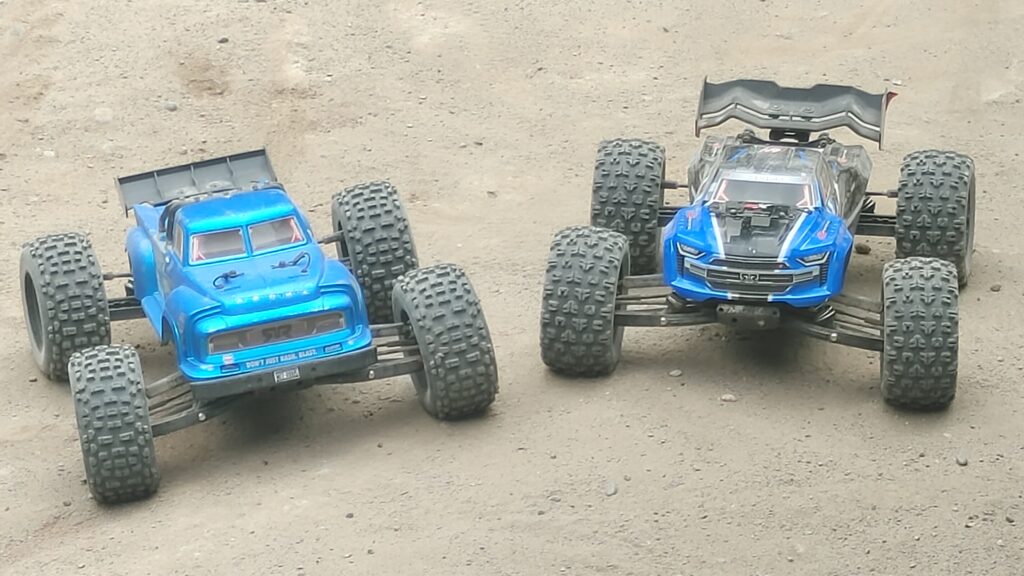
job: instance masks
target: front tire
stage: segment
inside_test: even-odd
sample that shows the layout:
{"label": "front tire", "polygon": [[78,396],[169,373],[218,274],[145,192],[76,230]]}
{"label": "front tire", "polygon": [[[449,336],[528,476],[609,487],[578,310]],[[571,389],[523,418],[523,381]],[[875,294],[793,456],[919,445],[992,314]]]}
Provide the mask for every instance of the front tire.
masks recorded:
{"label": "front tire", "polygon": [[68,380],[68,362],[75,353],[91,347],[110,343],[110,322],[107,297],[99,264],[90,240],[79,232],[43,236],[26,244],[21,252],[20,269],[23,307],[33,356],[38,367],[48,378],[64,381]]}
{"label": "front tire", "polygon": [[661,145],[650,141],[631,139],[615,139],[600,143],[595,164],[591,210],[591,226],[617,231],[628,239],[630,254],[630,273],[636,275],[656,274],[660,269],[661,229],[658,222],[658,212],[664,201],[665,150]]}
{"label": "front tire", "polygon": [[973,256],[976,201],[974,161],[969,157],[955,152],[928,150],[907,154],[902,163],[899,183],[895,237],[897,258],[915,257],[936,257],[955,264],[960,288],[968,284]]}
{"label": "front tire", "polygon": [[881,392],[886,402],[900,408],[915,410],[942,410],[950,405],[956,395],[958,362],[958,292],[957,271],[953,264],[939,258],[914,258],[893,260],[883,267],[883,348],[881,362]]}
{"label": "front tire", "polygon": [[493,347],[487,324],[477,296],[464,271],[456,265],[442,264],[409,272],[398,279],[393,290],[393,315],[397,320],[406,323],[416,341],[424,366],[423,370],[411,375],[421,404],[430,415],[440,420],[454,420],[482,413],[492,404],[498,392],[498,377]]}
{"label": "front tire", "polygon": [[607,375],[614,371],[619,361],[622,346],[623,328],[615,326],[616,296],[623,291],[623,280],[629,267],[630,257],[628,240],[624,235],[605,229],[583,226],[573,226],[556,233],[549,252],[543,295],[541,319],[541,354],[543,362],[554,371],[565,375],[591,377]]}
{"label": "front tire", "polygon": [[74,354],[70,363],[71,384],[76,408],[76,419],[87,480],[92,495],[99,502],[107,504],[127,502],[144,499],[157,491],[160,479],[157,467],[147,399],[138,353],[130,346],[100,346]]}
{"label": "front tire", "polygon": [[392,311],[392,291],[398,278],[418,267],[418,259],[409,223],[396,188],[388,182],[375,181],[350,187],[334,195],[332,202],[332,223],[334,232],[343,232],[343,239],[337,243],[338,258],[347,261],[363,291],[370,323],[375,325],[394,322]]}

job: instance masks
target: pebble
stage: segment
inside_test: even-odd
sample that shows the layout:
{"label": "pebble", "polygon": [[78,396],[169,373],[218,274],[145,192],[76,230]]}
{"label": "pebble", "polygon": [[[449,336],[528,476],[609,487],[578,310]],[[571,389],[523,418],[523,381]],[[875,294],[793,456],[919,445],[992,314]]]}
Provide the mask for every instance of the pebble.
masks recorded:
{"label": "pebble", "polygon": [[113,112],[110,108],[104,107],[99,107],[94,110],[94,118],[98,123],[105,124],[110,123],[113,119]]}
{"label": "pebble", "polygon": [[682,370],[678,369],[674,369],[669,372],[668,375],[672,377],[679,377],[683,374]]}
{"label": "pebble", "polygon": [[57,154],[54,150],[44,150],[42,153],[43,156],[47,158],[54,158],[58,155]]}
{"label": "pebble", "polygon": [[1008,515],[1005,518],[1006,522],[1011,524],[1015,524],[1016,520],[1012,516]]}
{"label": "pebble", "polygon": [[176,102],[172,101],[167,101],[163,104],[164,110],[172,112],[178,110],[178,105]]}
{"label": "pebble", "polygon": [[990,286],[990,291],[995,292],[1000,292],[1002,288],[1001,284],[997,283]]}
{"label": "pebble", "polygon": [[862,242],[858,242],[854,244],[854,249],[857,254],[865,255],[870,254],[872,250],[871,246]]}
{"label": "pebble", "polygon": [[724,394],[720,397],[720,401],[725,402],[735,402],[737,401],[737,397],[735,395],[731,394]]}
{"label": "pebble", "polygon": [[70,507],[72,504],[73,503],[69,500],[64,500],[63,502],[63,506],[68,507]]}
{"label": "pebble", "polygon": [[968,464],[968,459],[965,457],[967,456],[959,455],[956,458],[956,463],[960,466],[967,466]]}
{"label": "pebble", "polygon": [[552,495],[548,497],[548,501],[554,502],[556,503],[561,502],[561,497],[556,495]]}
{"label": "pebble", "polygon": [[348,519],[350,519],[354,517],[354,514],[351,512],[349,512],[344,516]]}
{"label": "pebble", "polygon": [[367,550],[367,554],[372,555],[374,554],[374,550],[372,548]]}
{"label": "pebble", "polygon": [[229,38],[225,36],[223,36],[218,38],[217,43],[222,44],[228,43],[229,42]]}
{"label": "pebble", "polygon": [[36,377],[31,377],[27,380],[30,382],[37,382],[38,380],[38,378]]}
{"label": "pebble", "polygon": [[618,491],[617,485],[613,481],[609,481],[606,486],[605,492],[606,496],[610,497],[616,495]]}

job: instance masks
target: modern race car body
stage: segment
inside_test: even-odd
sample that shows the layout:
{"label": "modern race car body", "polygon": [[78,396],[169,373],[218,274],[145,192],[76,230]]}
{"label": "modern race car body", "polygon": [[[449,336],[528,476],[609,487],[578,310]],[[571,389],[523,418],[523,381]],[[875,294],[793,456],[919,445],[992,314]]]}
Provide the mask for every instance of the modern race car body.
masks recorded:
{"label": "modern race car body", "polygon": [[[973,159],[954,152],[926,150],[904,156],[898,189],[876,193],[867,189],[872,164],[863,146],[841,144],[822,131],[842,126],[882,146],[885,113],[894,93],[872,93],[846,86],[818,85],[808,88],[788,88],[763,80],[736,80],[713,85],[705,80],[696,113],[696,134],[734,118],[768,132],[765,138],[748,129],[734,136],[706,136],[689,165],[687,184],[665,179],[666,151],[659,143],[636,139],[609,139],[600,144],[594,171],[590,226],[569,226],[556,235],[549,254],[541,317],[541,354],[546,365],[563,374],[593,376],[611,373],[618,366],[625,326],[688,326],[715,322],[753,330],[788,329],[832,342],[882,352],[882,394],[893,405],[921,409],[945,408],[955,396],[958,347],[958,288],[969,280],[974,237],[975,183]],[[883,267],[881,301],[843,293],[855,235],[895,237],[896,259]],[[666,205],[665,189],[688,188],[688,204]],[[896,198],[895,214],[876,214],[875,197]]]}

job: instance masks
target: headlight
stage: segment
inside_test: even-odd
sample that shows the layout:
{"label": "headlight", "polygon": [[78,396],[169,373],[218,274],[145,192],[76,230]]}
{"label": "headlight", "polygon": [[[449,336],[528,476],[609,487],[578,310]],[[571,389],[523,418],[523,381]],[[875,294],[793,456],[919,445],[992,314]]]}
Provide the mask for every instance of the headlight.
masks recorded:
{"label": "headlight", "polygon": [[698,257],[704,253],[700,250],[677,241],[676,245],[679,252],[687,256],[694,257]]}
{"label": "headlight", "polygon": [[826,251],[819,253],[806,256],[796,259],[802,264],[808,266],[818,265],[824,263],[830,256],[832,252]]}

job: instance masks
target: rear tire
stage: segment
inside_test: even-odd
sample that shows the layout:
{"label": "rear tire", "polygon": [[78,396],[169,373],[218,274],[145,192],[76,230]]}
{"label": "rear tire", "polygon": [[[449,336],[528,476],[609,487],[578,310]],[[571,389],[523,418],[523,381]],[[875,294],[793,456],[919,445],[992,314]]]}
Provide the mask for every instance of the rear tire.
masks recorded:
{"label": "rear tire", "polygon": [[544,287],[541,317],[541,354],[543,362],[556,372],[566,375],[592,377],[607,375],[616,369],[621,354],[623,327],[615,327],[616,296],[621,292],[630,260],[628,240],[623,234],[604,229],[584,226],[572,226],[557,233],[550,248]]}
{"label": "rear tire", "polygon": [[375,181],[350,187],[334,195],[332,202],[332,223],[334,231],[343,233],[343,239],[336,244],[339,259],[347,260],[363,291],[370,323],[375,324],[394,322],[392,311],[392,292],[397,278],[418,267],[418,260],[408,220],[396,188],[388,182]]}
{"label": "rear tire", "polygon": [[100,267],[90,240],[80,233],[67,233],[41,237],[26,244],[21,252],[20,273],[23,307],[28,330],[31,350],[37,366],[48,378],[64,381],[68,380],[68,362],[75,353],[91,347],[110,343],[110,322],[107,297]]}
{"label": "rear tire", "polygon": [[893,260],[883,267],[883,348],[881,362],[882,396],[890,405],[911,410],[940,410],[948,407],[956,395],[958,362],[958,289],[956,269],[951,263],[937,258],[914,258]]}
{"label": "rear tire", "polygon": [[957,270],[959,287],[968,285],[974,248],[974,234],[976,202],[974,161],[969,157],[955,152],[927,150],[909,154],[903,159],[899,183],[895,237],[897,258],[920,256],[939,258],[953,263]]}
{"label": "rear tire", "polygon": [[661,229],[658,223],[658,212],[664,201],[665,150],[661,145],[650,141],[631,139],[616,139],[602,142],[599,147],[594,172],[591,212],[591,226],[617,231],[628,239],[630,254],[630,273],[636,275],[656,274],[660,271]]}
{"label": "rear tire", "polygon": [[416,340],[425,369],[411,375],[421,404],[430,415],[440,420],[455,420],[484,412],[494,401],[499,388],[496,364],[491,337],[477,296],[464,271],[456,265],[442,264],[409,272],[398,279],[394,289],[393,314],[395,318],[407,324]]}
{"label": "rear tire", "polygon": [[109,504],[144,499],[157,491],[160,479],[157,468],[148,405],[139,358],[135,350],[128,346],[101,346],[76,353],[70,361],[71,382],[76,408],[76,418],[88,485],[93,496],[99,502]]}

